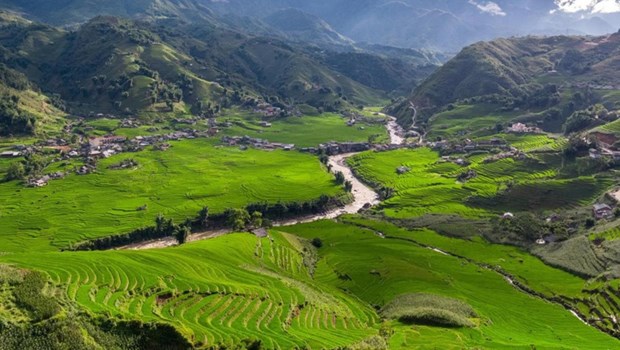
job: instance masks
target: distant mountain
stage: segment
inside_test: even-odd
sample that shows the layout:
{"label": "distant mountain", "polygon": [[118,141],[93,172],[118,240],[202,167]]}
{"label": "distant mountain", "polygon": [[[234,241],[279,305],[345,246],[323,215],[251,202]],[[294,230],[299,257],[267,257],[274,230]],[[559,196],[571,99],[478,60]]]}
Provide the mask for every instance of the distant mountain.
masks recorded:
{"label": "distant mountain", "polygon": [[289,8],[272,13],[264,19],[267,24],[283,32],[291,39],[308,43],[316,43],[324,45],[333,45],[352,46],[354,41],[344,36],[337,32],[326,22],[318,17],[296,9]]}
{"label": "distant mountain", "polygon": [[571,8],[559,7],[561,2],[552,0],[403,0],[399,1],[385,0],[318,0],[312,1],[290,0],[199,0],[217,13],[234,13],[238,15],[253,16],[262,18],[285,8],[294,8],[314,15],[326,21],[334,30],[358,42],[365,42],[411,48],[422,48],[456,52],[466,45],[479,41],[516,35],[539,34],[557,35],[562,34],[584,34],[599,35],[616,31],[617,23],[620,23],[620,15],[616,13],[605,13],[592,9],[588,11],[568,12]]}
{"label": "distant mountain", "polygon": [[399,0],[225,0],[112,0],[106,1],[84,0],[0,0],[0,7],[16,11],[29,18],[56,25],[72,25],[85,22],[96,16],[107,15],[151,20],[158,19],[180,19],[188,22],[209,20],[219,16],[218,21],[253,34],[269,34],[283,35],[289,39],[323,45],[350,45],[351,41],[400,47],[457,52],[463,47],[477,41],[517,35],[537,34],[556,35],[599,35],[616,31],[620,18],[620,11],[613,11],[605,1],[589,1],[590,7],[563,0]]}

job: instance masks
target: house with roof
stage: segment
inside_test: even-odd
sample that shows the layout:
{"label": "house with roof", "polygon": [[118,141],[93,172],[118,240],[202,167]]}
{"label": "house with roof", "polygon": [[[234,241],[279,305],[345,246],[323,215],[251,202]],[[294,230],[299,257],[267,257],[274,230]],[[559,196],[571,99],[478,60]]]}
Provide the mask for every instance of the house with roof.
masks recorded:
{"label": "house with roof", "polygon": [[605,219],[613,217],[613,211],[612,207],[606,204],[598,203],[593,205],[593,215],[594,215],[596,219]]}

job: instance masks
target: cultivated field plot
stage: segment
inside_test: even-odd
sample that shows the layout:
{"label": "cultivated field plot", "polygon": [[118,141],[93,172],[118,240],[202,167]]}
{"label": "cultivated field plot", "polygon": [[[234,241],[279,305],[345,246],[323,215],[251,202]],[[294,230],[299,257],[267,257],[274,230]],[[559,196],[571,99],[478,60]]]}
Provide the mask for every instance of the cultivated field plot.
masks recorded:
{"label": "cultivated field plot", "polygon": [[[228,208],[239,208],[251,203],[266,201],[270,203],[313,200],[323,195],[335,195],[343,191],[315,157],[297,152],[246,150],[213,146],[214,142],[202,139],[172,142],[172,148],[165,152],[149,150],[119,155],[100,161],[95,173],[81,176],[74,173],[61,180],[53,180],[44,188],[26,188],[16,181],[0,183],[0,228],[0,251],[48,250],[66,247],[71,243],[91,238],[127,232],[152,223],[159,212],[178,221],[195,216],[202,207],[209,206],[212,213],[221,212]],[[139,165],[133,169],[113,170],[108,167],[128,158],[134,159]]]}
{"label": "cultivated field plot", "polygon": [[[462,259],[446,255],[402,240],[389,238],[392,234],[401,235],[388,226],[375,227],[370,230],[331,222],[319,222],[286,228],[286,230],[306,238],[320,237],[325,245],[319,251],[322,258],[317,266],[316,279],[321,282],[332,283],[351,292],[365,302],[382,306],[398,295],[418,292],[436,294],[467,302],[479,315],[474,328],[440,328],[421,326],[396,326],[390,345],[394,349],[428,348],[429,343],[438,348],[528,348],[532,345],[544,349],[576,348],[603,349],[620,346],[617,340],[587,326],[561,307],[524,294],[518,291],[498,274]],[[517,258],[506,265],[528,277],[533,276],[536,269],[543,269],[535,284],[548,280],[545,288],[549,291],[561,286],[564,277],[569,285],[567,292],[574,294],[582,281],[564,272],[545,266],[538,260],[521,253],[525,259],[521,264]],[[501,247],[492,247],[480,244],[475,248],[480,250],[480,261],[490,261],[499,259]],[[423,234],[428,243],[435,239],[442,241],[443,237],[428,232]],[[450,243],[454,248],[465,241],[454,240],[454,244],[445,241],[446,249]],[[334,281],[332,271],[344,277]],[[377,232],[384,234],[387,238],[380,238]],[[415,233],[409,237],[416,239],[419,235]]]}
{"label": "cultivated field plot", "polygon": [[617,136],[620,136],[620,120],[617,120],[612,122],[595,129],[593,130],[596,131],[600,131],[605,133],[609,133],[613,134]]}
{"label": "cultivated field plot", "polygon": [[462,134],[470,134],[475,135],[480,132],[490,128],[494,128],[496,124],[510,121],[518,116],[518,112],[497,112],[497,106],[480,104],[478,105],[468,105],[465,104],[456,106],[451,110],[435,114],[429,121],[430,128],[428,138],[432,139],[439,137],[447,139]]}
{"label": "cultivated field plot", "polygon": [[[351,158],[348,162],[366,182],[378,188],[385,187],[394,189],[394,195],[379,206],[385,215],[397,218],[409,218],[431,213],[444,214],[455,214],[471,218],[495,215],[507,210],[519,211],[532,210],[551,210],[563,208],[572,208],[588,204],[612,184],[611,180],[603,177],[586,176],[570,179],[557,179],[558,172],[553,166],[537,161],[525,161],[506,159],[490,163],[483,163],[485,156],[469,158],[472,163],[469,167],[461,167],[451,163],[441,162],[438,153],[428,149],[416,149],[385,152],[366,152]],[[456,177],[468,169],[476,170],[476,177],[465,183],[458,183]],[[398,174],[396,169],[401,166],[405,166],[412,170],[404,174]],[[510,182],[511,188],[506,188]]]}
{"label": "cultivated field plot", "polygon": [[505,140],[510,145],[524,152],[543,152],[560,151],[567,142],[565,138],[558,136],[553,138],[542,134],[505,134],[497,134],[490,137],[479,138],[482,139],[499,138]]}
{"label": "cultivated field plot", "polygon": [[376,141],[385,141],[389,138],[383,122],[374,124],[360,123],[353,126],[347,126],[347,119],[333,113],[326,113],[316,116],[289,117],[284,119],[277,119],[271,122],[271,127],[260,127],[259,119],[244,115],[227,118],[235,123],[233,127],[225,129],[224,133],[228,135],[247,135],[251,137],[266,139],[273,142],[277,142],[294,144],[298,147],[313,147],[331,141],[343,142],[347,141],[362,142],[367,142],[370,137],[376,135]]}
{"label": "cultivated field plot", "polygon": [[[422,247],[397,237],[418,239],[458,252],[473,248],[469,254],[483,262],[497,261],[505,248],[516,255],[503,267],[525,279],[534,275],[532,270],[543,269],[532,284],[548,292],[556,288],[563,278],[569,285],[567,292],[572,293],[581,280],[549,267],[513,248],[490,246],[475,242],[469,247],[459,246],[463,241],[452,241],[428,231],[408,232],[386,224],[352,218],[350,225],[325,221],[282,228],[287,233],[271,231],[270,238],[258,238],[249,234],[235,234],[173,248],[145,251],[75,252],[4,255],[0,261],[47,272],[53,281],[48,290],[63,298],[68,298],[96,314],[105,314],[120,318],[169,323],[198,344],[233,344],[245,339],[260,339],[267,348],[289,349],[293,347],[330,348],[354,344],[377,335],[380,328],[391,327],[395,333],[389,342],[392,349],[425,347],[428,343],[443,348],[530,348],[560,349],[567,348],[610,349],[620,346],[617,340],[583,324],[561,307],[527,295],[517,290],[496,273],[471,262]],[[373,307],[382,307],[400,295],[419,292],[466,301],[477,315],[470,319],[473,327],[443,328],[381,320]],[[314,249],[307,240],[321,238],[323,247]],[[376,232],[382,232],[388,238],[381,238]]]}
{"label": "cultivated field plot", "polygon": [[[317,283],[310,272],[314,269],[307,256],[306,243],[292,235],[272,232],[271,239],[261,239],[249,234],[236,234],[175,248],[146,251],[121,251],[70,253],[17,254],[6,260],[49,273],[60,296],[69,298],[92,312],[147,322],[163,322],[171,324],[196,343],[209,345],[220,344],[233,345],[250,338],[263,340],[265,347],[285,349],[306,345],[313,348],[336,347],[354,343],[377,332],[375,328],[378,318],[370,306],[326,283]],[[332,271],[332,279],[337,279]]]}

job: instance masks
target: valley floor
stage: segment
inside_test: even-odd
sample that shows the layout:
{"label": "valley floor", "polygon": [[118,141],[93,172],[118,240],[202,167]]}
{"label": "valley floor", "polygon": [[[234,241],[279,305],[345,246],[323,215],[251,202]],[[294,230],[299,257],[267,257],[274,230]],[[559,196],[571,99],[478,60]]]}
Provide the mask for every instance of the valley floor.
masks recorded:
{"label": "valley floor", "polygon": [[[0,315],[11,323],[39,320],[44,309],[42,301],[24,303],[15,290],[31,284],[27,270],[39,271],[50,281],[32,290],[32,301],[53,297],[64,311],[55,318],[86,314],[93,317],[170,326],[195,348],[233,347],[243,344],[265,348],[442,349],[484,348],[493,349],[614,349],[620,347],[620,340],[600,330],[613,333],[607,322],[620,304],[620,289],[617,283],[582,277],[551,266],[521,248],[491,243],[478,233],[504,211],[514,210],[518,218],[531,202],[521,198],[518,191],[505,191],[510,198],[491,207],[484,199],[494,197],[508,180],[516,180],[536,189],[545,188],[536,204],[555,210],[586,205],[613,183],[609,177],[583,175],[570,180],[560,179],[554,167],[539,162],[523,167],[523,160],[503,159],[487,163],[482,156],[467,157],[478,176],[468,181],[456,181],[462,166],[441,158],[436,151],[415,145],[404,147],[403,129],[387,124],[395,150],[358,152],[330,156],[326,163],[333,173],[341,172],[350,183],[354,200],[344,207],[315,215],[277,221],[265,234],[233,233],[226,229],[196,232],[180,247],[170,238],[133,244],[122,250],[92,251],[56,251],[79,239],[100,237],[148,222],[149,213],[134,208],[146,203],[179,219],[195,214],[205,203],[216,211],[258,201],[311,200],[321,194],[337,194],[343,191],[314,156],[294,152],[232,149],[207,140],[183,140],[164,153],[143,152],[133,155],[140,167],[116,173],[106,167],[124,158],[118,156],[102,161],[96,174],[59,180],[42,189],[18,189],[16,183],[4,183],[2,220],[7,223],[0,239],[2,269]],[[106,208],[117,207],[112,213],[91,205],[93,212],[86,214],[75,210],[86,206],[81,198],[93,198]],[[82,325],[82,331],[100,344],[110,340],[90,326]],[[571,197],[550,201],[548,189],[563,197],[566,182],[571,183]],[[549,155],[533,153],[535,157],[550,162]],[[84,227],[97,227],[97,232],[83,233]],[[529,140],[515,139],[527,148]],[[8,330],[0,326],[0,335],[8,335]],[[388,308],[401,316],[389,316]],[[70,202],[65,198],[70,192],[74,197]]]}

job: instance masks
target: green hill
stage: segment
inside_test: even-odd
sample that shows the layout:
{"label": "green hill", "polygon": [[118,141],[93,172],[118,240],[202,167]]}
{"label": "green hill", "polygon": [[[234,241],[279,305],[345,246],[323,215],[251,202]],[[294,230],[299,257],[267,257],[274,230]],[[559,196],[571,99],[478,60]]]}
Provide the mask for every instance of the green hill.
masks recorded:
{"label": "green hill", "polygon": [[[503,102],[507,100],[529,100],[540,94],[540,87],[551,84],[567,90],[571,88],[618,88],[620,43],[620,32],[609,36],[595,37],[532,37],[501,39],[488,42],[480,42],[463,49],[458,55],[448,62],[417,87],[409,99],[421,108],[435,111],[449,103],[469,98],[484,96],[492,96],[486,99]],[[409,103],[406,101],[395,107],[395,113],[405,118],[409,113]]]}
{"label": "green hill", "polygon": [[[25,75],[33,85],[44,91],[58,93],[72,113],[90,113],[139,114],[145,112],[170,112],[200,114],[214,114],[222,108],[251,103],[260,99],[288,105],[304,104],[330,111],[343,109],[361,104],[372,105],[381,103],[389,93],[427,75],[434,67],[382,55],[370,54],[355,54],[317,53],[316,49],[274,38],[248,36],[217,22],[207,21],[194,24],[169,19],[150,22],[140,22],[114,17],[98,17],[71,31],[31,22],[6,13],[0,22],[4,29],[0,35],[0,43],[4,62],[8,67]],[[417,62],[426,62],[426,58],[419,58]]]}

